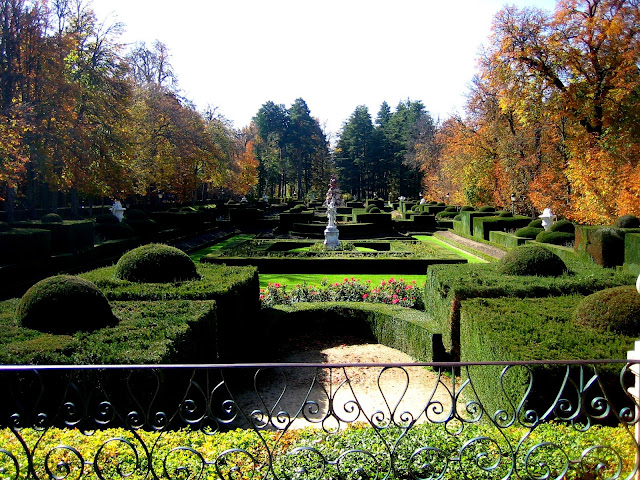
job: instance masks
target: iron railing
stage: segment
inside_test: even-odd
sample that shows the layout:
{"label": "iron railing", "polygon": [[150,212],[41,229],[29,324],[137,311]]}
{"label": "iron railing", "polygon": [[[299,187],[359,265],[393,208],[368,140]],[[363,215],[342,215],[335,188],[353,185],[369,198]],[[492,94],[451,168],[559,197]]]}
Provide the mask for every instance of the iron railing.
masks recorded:
{"label": "iron railing", "polygon": [[0,477],[5,478],[79,479],[84,478],[211,478],[234,479],[408,478],[421,479],[458,478],[527,478],[536,479],[593,478],[632,479],[638,474],[638,401],[628,390],[635,384],[634,364],[618,361],[368,364],[255,364],[146,366],[0,366],[2,393],[0,400]]}

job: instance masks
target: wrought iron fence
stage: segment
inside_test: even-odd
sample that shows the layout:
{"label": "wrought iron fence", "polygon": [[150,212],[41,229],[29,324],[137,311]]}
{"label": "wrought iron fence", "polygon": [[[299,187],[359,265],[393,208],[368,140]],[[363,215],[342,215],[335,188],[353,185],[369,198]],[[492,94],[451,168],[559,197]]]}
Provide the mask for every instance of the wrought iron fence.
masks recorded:
{"label": "wrought iron fence", "polygon": [[638,400],[628,391],[634,384],[637,365],[625,361],[583,362],[360,364],[260,364],[147,366],[0,366],[2,393],[0,400],[0,473],[3,478],[190,478],[255,479],[388,478],[438,479],[443,478],[524,478],[539,479],[590,478],[632,479],[638,474]]}

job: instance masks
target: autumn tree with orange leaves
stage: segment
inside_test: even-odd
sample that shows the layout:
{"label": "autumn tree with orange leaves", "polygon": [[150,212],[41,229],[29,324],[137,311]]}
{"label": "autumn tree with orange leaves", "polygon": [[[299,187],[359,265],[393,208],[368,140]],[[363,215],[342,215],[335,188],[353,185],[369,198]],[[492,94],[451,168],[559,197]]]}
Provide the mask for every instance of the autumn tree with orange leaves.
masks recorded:
{"label": "autumn tree with orange leaves", "polygon": [[[505,204],[511,190],[518,195],[520,210],[552,208],[558,213],[579,222],[590,223],[606,223],[623,214],[640,214],[640,73],[638,62],[640,55],[640,2],[636,0],[560,0],[554,13],[530,8],[506,7],[495,16],[490,44],[480,61],[478,75],[470,94],[465,117],[446,121],[438,136],[440,169],[457,177],[453,183],[460,185],[457,195],[469,201]],[[472,179],[467,173],[491,171],[491,181],[480,181],[475,173]],[[465,164],[463,169],[449,168],[457,164]],[[478,182],[491,191],[478,190]]]}

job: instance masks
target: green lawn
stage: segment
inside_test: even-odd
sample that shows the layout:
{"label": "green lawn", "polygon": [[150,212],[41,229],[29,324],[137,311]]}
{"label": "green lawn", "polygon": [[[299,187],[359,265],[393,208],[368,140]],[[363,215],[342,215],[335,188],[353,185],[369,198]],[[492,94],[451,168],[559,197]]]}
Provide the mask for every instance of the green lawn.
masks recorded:
{"label": "green lawn", "polygon": [[363,282],[371,281],[372,284],[379,285],[383,280],[387,281],[391,278],[402,279],[406,282],[411,282],[415,280],[418,285],[423,286],[426,281],[426,275],[386,274],[374,274],[370,275],[366,274],[358,275],[345,273],[341,274],[259,274],[260,288],[266,288],[269,283],[278,283],[282,285],[294,286],[305,282],[310,286],[315,285],[319,286],[323,279],[327,279],[329,283],[340,283],[347,279],[354,278]]}
{"label": "green lawn", "polygon": [[194,252],[189,255],[192,260],[196,263],[200,262],[201,257],[205,256],[215,251],[225,248],[231,248],[255,237],[255,235],[251,234],[240,234],[233,236],[215,244],[202,249],[198,250]]}

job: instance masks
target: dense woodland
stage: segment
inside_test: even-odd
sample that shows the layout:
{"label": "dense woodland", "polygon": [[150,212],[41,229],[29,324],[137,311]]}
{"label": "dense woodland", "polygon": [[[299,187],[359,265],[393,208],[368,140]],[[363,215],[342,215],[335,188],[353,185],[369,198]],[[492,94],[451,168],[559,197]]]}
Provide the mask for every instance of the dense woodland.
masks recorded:
{"label": "dense woodland", "polygon": [[448,193],[452,203],[508,205],[513,192],[518,212],[533,214],[547,207],[572,220],[587,223],[607,223],[621,214],[640,214],[640,0],[560,0],[554,13],[532,8],[505,7],[495,15],[491,35],[478,60],[477,75],[472,79],[464,112],[445,119],[433,119],[424,103],[408,99],[393,108],[383,102],[374,120],[366,106],[358,106],[345,122],[334,145],[301,97],[288,107],[268,101],[259,107],[251,125],[238,129],[213,107],[201,112],[181,93],[167,47],[159,41],[126,48],[119,44],[120,25],[102,23],[83,0],[0,0],[0,194],[9,220],[13,208],[54,210],[67,201],[77,213],[78,206],[117,198],[152,204],[160,195],[178,202],[266,195],[276,198],[323,198],[330,173],[337,173],[344,193],[355,198],[413,196],[442,201]]}

